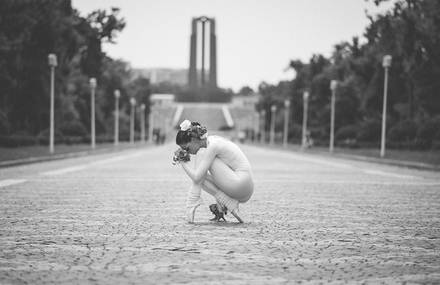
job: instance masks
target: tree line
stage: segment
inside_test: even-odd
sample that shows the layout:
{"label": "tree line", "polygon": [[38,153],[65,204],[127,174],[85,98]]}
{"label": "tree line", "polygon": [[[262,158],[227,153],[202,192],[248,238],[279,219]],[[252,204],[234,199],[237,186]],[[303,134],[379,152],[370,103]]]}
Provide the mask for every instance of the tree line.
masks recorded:
{"label": "tree line", "polygon": [[130,97],[135,97],[138,103],[146,103],[148,113],[151,88],[148,78],[132,78],[131,69],[128,63],[110,58],[102,49],[103,43],[114,43],[117,36],[125,27],[125,20],[119,15],[120,9],[96,10],[83,17],[73,8],[70,0],[1,0],[0,6],[0,144],[12,146],[37,143],[47,143],[48,138],[50,95],[50,70],[48,64],[48,53],[56,54],[58,61],[55,74],[55,114],[56,142],[81,142],[89,140],[90,126],[90,93],[89,78],[96,77],[98,84],[96,95],[96,128],[98,139],[109,140],[113,131],[114,91],[119,88],[121,94],[120,104],[121,112],[120,117],[121,139],[128,139],[129,123]]}
{"label": "tree line", "polygon": [[[263,83],[258,87],[261,97],[256,110],[266,110],[266,127],[270,119],[270,105],[277,105],[279,110],[284,108],[284,100],[289,99],[292,103],[289,136],[290,140],[299,140],[301,136],[301,126],[303,113],[303,92],[307,90],[310,94],[309,105],[309,127],[312,137],[319,143],[328,143],[330,127],[330,102],[331,96],[330,81],[335,79],[339,82],[336,92],[336,140],[339,145],[365,146],[377,146],[380,140],[384,81],[384,69],[382,65],[382,57],[388,54],[392,56],[392,65],[389,70],[387,137],[389,146],[411,148],[440,148],[440,2],[436,0],[400,0],[395,2],[390,10],[378,15],[367,15],[369,22],[362,39],[356,38],[336,44],[330,57],[319,54],[313,55],[308,62],[297,60],[291,60],[289,66],[296,74],[293,80],[280,82],[274,85]],[[282,131],[283,116],[277,116],[277,130]],[[374,3],[379,6],[388,0],[375,0]]]}

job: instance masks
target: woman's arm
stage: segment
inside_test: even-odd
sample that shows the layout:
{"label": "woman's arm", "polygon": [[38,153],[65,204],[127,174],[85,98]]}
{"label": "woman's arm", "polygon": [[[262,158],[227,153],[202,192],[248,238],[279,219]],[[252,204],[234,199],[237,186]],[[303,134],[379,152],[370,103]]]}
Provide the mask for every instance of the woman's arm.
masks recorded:
{"label": "woman's arm", "polygon": [[202,159],[198,165],[196,165],[194,169],[191,168],[188,163],[184,162],[180,163],[182,167],[187,174],[193,181],[193,182],[197,184],[201,183],[210,167],[214,160],[217,154],[216,152],[216,148],[212,143],[208,149],[207,147],[207,149],[203,155]]}

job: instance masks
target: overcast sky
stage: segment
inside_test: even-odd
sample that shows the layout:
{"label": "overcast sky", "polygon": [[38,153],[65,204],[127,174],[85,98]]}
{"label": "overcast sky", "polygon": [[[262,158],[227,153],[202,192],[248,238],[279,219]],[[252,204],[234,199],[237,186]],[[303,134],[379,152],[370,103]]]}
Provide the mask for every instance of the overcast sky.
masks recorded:
{"label": "overcast sky", "polygon": [[191,18],[204,15],[216,18],[218,80],[219,86],[236,90],[245,85],[255,88],[262,81],[275,83],[283,79],[292,78],[293,73],[283,71],[291,59],[301,59],[306,61],[315,53],[330,55],[333,45],[341,41],[349,40],[354,36],[361,36],[368,23],[365,13],[366,9],[373,14],[379,12],[372,3],[360,0],[182,0],[72,0],[73,6],[80,11],[81,15],[85,15],[95,9],[107,9],[111,7],[119,7],[127,23],[126,27],[118,37],[115,45],[105,44],[104,49],[112,58],[120,58],[130,63],[132,67],[141,68],[159,67],[188,68],[189,62],[189,42]]}

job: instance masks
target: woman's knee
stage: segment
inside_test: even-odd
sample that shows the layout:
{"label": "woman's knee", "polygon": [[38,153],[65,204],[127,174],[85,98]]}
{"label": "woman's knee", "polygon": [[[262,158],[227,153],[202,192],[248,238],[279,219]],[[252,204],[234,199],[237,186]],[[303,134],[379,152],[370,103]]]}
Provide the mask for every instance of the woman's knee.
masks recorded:
{"label": "woman's knee", "polygon": [[221,180],[236,180],[237,176],[235,172],[219,158],[215,158],[212,163],[209,170],[214,179]]}

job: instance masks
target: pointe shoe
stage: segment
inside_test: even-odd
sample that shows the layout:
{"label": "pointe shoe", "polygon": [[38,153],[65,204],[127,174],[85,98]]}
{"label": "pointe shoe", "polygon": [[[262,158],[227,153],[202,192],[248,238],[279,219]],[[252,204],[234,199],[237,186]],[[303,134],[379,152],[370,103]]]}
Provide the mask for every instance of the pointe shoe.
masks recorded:
{"label": "pointe shoe", "polygon": [[[237,208],[233,210],[230,211],[231,214],[237,219],[239,223],[244,223],[244,221],[240,218],[238,214],[239,210],[238,206],[237,204]],[[227,208],[225,207],[223,208],[224,214],[227,214]]]}
{"label": "pointe shoe", "polygon": [[202,202],[200,198],[197,202],[189,206],[187,204],[186,211],[186,215],[188,223],[194,223],[195,212],[197,208],[198,207],[200,206]]}
{"label": "pointe shoe", "polygon": [[237,210],[233,210],[232,212],[231,210],[231,214],[237,219],[239,223],[244,223],[244,222],[238,215],[236,211]]}
{"label": "pointe shoe", "polygon": [[197,207],[201,205],[196,205],[192,207],[188,207],[187,210],[187,219],[188,223],[194,223],[195,212]]}

